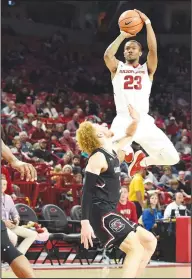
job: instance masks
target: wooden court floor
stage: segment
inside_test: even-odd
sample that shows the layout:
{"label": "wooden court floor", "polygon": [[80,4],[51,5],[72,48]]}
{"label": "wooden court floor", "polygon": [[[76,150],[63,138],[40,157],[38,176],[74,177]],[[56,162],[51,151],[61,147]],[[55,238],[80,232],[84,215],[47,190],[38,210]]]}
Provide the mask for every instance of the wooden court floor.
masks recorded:
{"label": "wooden court floor", "polygon": [[[51,269],[49,268],[45,269],[41,269],[35,270],[35,275],[36,273],[37,278],[121,278],[122,274],[122,269],[120,268],[111,268],[104,267],[100,268],[78,268],[74,269],[70,268],[69,269],[63,268],[56,268]],[[189,266],[168,266],[164,267],[164,266],[149,267],[146,269],[144,274],[142,278],[191,278],[191,266],[187,265]],[[2,278],[16,278],[12,272],[13,271],[7,270],[9,271],[3,271],[2,276]]]}

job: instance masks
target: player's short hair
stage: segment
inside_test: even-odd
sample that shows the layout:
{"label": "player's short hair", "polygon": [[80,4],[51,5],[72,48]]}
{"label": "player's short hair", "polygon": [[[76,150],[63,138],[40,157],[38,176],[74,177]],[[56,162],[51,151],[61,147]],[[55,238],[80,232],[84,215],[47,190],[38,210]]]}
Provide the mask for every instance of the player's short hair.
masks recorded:
{"label": "player's short hair", "polygon": [[134,40],[128,40],[130,41],[126,42],[126,44],[129,43],[136,43],[139,47],[141,52],[142,50],[142,46],[138,41]]}
{"label": "player's short hair", "polygon": [[88,153],[90,155],[96,149],[101,147],[101,144],[98,138],[95,130],[93,126],[90,122],[86,121],[82,123],[81,123],[78,130],[77,131],[76,136],[77,142],[81,151]]}

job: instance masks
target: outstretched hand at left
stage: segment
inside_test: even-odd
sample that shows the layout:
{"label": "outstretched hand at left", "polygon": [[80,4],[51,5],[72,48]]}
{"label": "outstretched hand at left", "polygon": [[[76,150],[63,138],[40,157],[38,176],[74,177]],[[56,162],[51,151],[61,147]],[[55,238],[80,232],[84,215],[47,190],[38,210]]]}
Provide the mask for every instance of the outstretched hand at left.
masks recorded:
{"label": "outstretched hand at left", "polygon": [[32,164],[27,163],[17,160],[15,160],[11,162],[11,164],[12,168],[16,169],[21,174],[21,178],[23,181],[24,177],[26,177],[26,181],[33,181],[37,180],[37,174],[36,170],[33,166]]}

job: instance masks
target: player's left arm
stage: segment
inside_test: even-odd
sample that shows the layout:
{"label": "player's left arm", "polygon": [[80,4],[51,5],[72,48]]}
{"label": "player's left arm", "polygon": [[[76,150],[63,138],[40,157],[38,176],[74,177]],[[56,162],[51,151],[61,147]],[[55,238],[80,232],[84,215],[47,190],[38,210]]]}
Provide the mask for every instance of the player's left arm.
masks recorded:
{"label": "player's left arm", "polygon": [[115,142],[113,147],[115,151],[116,151],[120,161],[120,162],[124,161],[122,159],[122,150],[125,146],[126,145],[130,142],[135,133],[137,129],[140,118],[139,114],[130,104],[128,107],[129,113],[132,119],[132,120],[131,124],[127,127],[126,132],[126,133],[125,137],[124,137],[117,142],[116,143]]}
{"label": "player's left arm", "polygon": [[145,14],[138,10],[134,10],[137,12],[138,12],[141,18],[145,24],[146,25],[147,35],[147,41],[149,52],[148,51],[147,61],[147,65],[150,79],[153,80],[153,75],[154,75],[157,68],[158,61],[157,52],[157,42],[155,34],[151,24],[151,22],[147,16]]}
{"label": "player's left arm", "polygon": [[98,152],[91,156],[88,162],[87,166],[85,170],[85,176],[84,181],[82,198],[81,207],[82,214],[81,221],[81,243],[84,244],[84,248],[88,249],[89,248],[89,244],[90,244],[92,248],[93,246],[92,238],[95,238],[95,236],[92,228],[89,221],[92,207],[92,196],[94,192],[99,174],[100,174],[104,164],[105,164],[105,158],[103,154],[99,152]]}

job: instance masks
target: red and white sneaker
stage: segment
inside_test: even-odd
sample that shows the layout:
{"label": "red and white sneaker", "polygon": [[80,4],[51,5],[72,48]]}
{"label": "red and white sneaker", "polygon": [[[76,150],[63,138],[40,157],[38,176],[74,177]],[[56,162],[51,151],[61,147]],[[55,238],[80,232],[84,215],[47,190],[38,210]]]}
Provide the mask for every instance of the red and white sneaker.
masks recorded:
{"label": "red and white sneaker", "polygon": [[127,163],[131,163],[133,161],[134,157],[134,152],[131,146],[127,146],[124,148],[125,154],[125,158],[124,159]]}
{"label": "red and white sneaker", "polygon": [[128,175],[131,177],[133,177],[135,174],[136,173],[141,170],[145,169],[147,167],[142,167],[140,164],[141,161],[146,157],[144,153],[140,150],[139,152],[138,150],[135,154],[133,162],[131,163],[128,169]]}
{"label": "red and white sneaker", "polygon": [[131,163],[133,161],[134,157],[134,153],[129,153],[127,156],[126,154],[124,159],[127,163]]}

